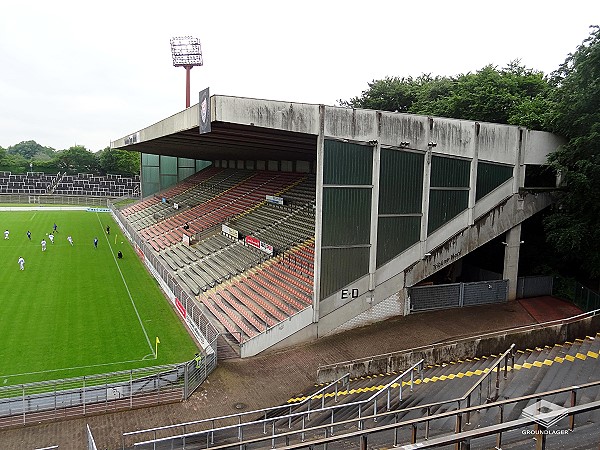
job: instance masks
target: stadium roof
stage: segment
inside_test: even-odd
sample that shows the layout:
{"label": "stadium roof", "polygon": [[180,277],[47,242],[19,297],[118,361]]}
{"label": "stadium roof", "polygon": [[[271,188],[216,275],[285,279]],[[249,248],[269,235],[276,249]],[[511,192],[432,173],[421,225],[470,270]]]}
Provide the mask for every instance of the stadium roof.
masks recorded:
{"label": "stadium roof", "polygon": [[319,105],[313,105],[221,96],[211,96],[212,131],[200,135],[200,109],[198,104],[134,133],[111,142],[111,148],[118,148],[148,153],[209,160],[225,159],[296,160],[316,161],[316,142],[318,131]]}
{"label": "stadium roof", "polygon": [[[319,134],[327,139],[345,140],[371,144],[377,142],[383,146],[421,151],[431,151],[453,157],[473,158],[475,154],[474,142],[478,141],[478,159],[504,164],[515,164],[515,158],[519,158],[519,164],[545,164],[548,154],[564,142],[561,137],[544,132],[524,129],[517,126],[360,109],[237,97],[213,95],[205,105],[204,113],[209,112],[210,118],[202,121],[200,103],[134,133],[111,142],[111,147],[147,153],[182,157],[203,160],[276,160],[317,161],[317,141]],[[203,134],[199,131],[208,122],[213,129]],[[523,139],[523,151],[516,152]]]}

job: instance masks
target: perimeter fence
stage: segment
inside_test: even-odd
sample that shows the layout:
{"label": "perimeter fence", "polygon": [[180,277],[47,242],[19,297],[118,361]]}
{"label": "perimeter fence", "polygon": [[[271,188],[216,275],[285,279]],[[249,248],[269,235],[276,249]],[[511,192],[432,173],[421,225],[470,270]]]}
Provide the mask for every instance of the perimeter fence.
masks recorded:
{"label": "perimeter fence", "polygon": [[132,244],[139,257],[159,284],[164,293],[173,304],[179,316],[195,339],[199,342],[206,354],[216,353],[216,342],[219,332],[204,313],[197,305],[193,297],[178,281],[169,270],[157,256],[152,249],[116,207],[113,202],[109,201],[108,206],[111,210],[113,217],[123,233]]}
{"label": "perimeter fence", "polygon": [[[0,428],[38,423],[44,421],[77,417],[104,412],[110,412],[184,400],[189,397],[217,365],[216,351],[200,360],[195,358],[183,363],[151,367],[94,375],[0,387]],[[216,340],[213,344],[216,349]]]}
{"label": "perimeter fence", "polygon": [[42,205],[63,205],[86,206],[106,207],[107,203],[107,197],[80,196],[60,195],[50,195],[10,194],[0,194],[0,203],[13,204]]}

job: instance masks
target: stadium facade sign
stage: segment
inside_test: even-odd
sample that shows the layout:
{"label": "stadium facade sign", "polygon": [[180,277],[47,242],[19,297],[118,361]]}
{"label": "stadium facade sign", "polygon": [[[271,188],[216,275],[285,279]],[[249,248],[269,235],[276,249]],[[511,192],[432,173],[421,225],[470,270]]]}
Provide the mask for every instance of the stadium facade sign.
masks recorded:
{"label": "stadium facade sign", "polygon": [[200,111],[199,130],[200,134],[203,134],[211,132],[211,121],[210,102],[210,98],[209,87],[199,92],[199,106]]}

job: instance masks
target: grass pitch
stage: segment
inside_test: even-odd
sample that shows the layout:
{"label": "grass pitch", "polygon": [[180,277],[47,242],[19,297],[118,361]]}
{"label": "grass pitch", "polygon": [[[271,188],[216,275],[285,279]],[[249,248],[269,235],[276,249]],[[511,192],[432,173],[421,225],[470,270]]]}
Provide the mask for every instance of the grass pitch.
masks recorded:
{"label": "grass pitch", "polygon": [[[159,289],[155,280],[150,276],[109,213],[78,211],[0,211],[0,386],[103,373],[181,362],[192,359],[197,348]],[[52,232],[54,222],[59,227],[52,245],[47,235]],[[17,262],[20,256],[25,259],[25,270],[21,271]],[[41,239],[47,240],[47,250],[42,252]],[[3,231],[10,230],[10,238],[5,241]],[[155,352],[157,336],[160,341],[157,358]],[[123,259],[116,259],[119,249],[123,254]],[[66,240],[69,235],[73,238],[73,246]],[[98,248],[94,247],[94,237],[98,237]],[[27,236],[28,229],[31,233],[31,241]],[[110,225],[110,236],[105,230]]]}

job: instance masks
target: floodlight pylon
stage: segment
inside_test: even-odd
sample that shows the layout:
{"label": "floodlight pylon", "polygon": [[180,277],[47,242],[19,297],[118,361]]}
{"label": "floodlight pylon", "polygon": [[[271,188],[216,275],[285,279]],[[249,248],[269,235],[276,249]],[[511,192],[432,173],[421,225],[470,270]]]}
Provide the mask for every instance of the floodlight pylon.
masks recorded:
{"label": "floodlight pylon", "polygon": [[175,37],[170,39],[173,62],[174,67],[184,67],[186,70],[186,108],[190,108],[190,72],[193,67],[203,65],[203,60],[200,39],[189,36],[185,36],[183,37]]}

